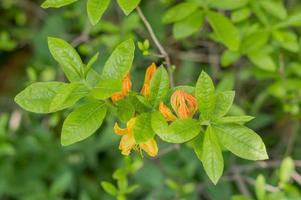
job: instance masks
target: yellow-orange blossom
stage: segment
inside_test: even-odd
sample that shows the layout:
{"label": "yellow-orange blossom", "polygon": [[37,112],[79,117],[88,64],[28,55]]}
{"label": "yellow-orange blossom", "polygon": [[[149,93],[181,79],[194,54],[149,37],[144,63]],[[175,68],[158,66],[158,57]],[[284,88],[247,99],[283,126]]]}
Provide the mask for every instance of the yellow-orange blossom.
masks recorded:
{"label": "yellow-orange blossom", "polygon": [[[132,149],[137,150],[141,149],[145,151],[149,156],[155,157],[158,153],[158,147],[155,139],[151,139],[144,143],[137,144],[134,137],[133,133],[133,129],[135,125],[136,119],[136,117],[132,117],[127,123],[127,127],[123,129],[119,127],[117,123],[115,123],[114,128],[114,132],[118,135],[122,136],[119,146],[120,151],[121,150],[122,155],[128,155],[130,154]],[[146,97],[149,96],[151,79],[155,73],[157,66],[153,63],[147,68],[145,76],[144,84],[141,91],[141,94]],[[116,92],[118,93],[113,94],[111,98],[113,102],[115,102],[122,99],[127,96],[131,88],[132,85],[129,74],[123,80],[123,87],[121,92]]]}

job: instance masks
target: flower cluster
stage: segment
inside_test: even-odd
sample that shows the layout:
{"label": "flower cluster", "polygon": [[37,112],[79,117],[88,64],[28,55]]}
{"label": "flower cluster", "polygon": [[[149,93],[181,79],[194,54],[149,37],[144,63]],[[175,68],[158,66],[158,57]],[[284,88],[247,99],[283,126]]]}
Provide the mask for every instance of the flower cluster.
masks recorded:
{"label": "flower cluster", "polygon": [[[174,121],[178,118],[183,119],[192,118],[195,113],[197,109],[196,98],[192,95],[182,90],[177,90],[171,95],[170,103],[175,113],[174,115],[171,109],[162,102],[160,102],[159,109],[160,112],[164,117],[166,121],[170,122]],[[135,126],[136,119],[138,114],[137,114],[129,120],[127,124],[126,128],[120,128],[116,122],[114,127],[114,131],[117,135],[122,136],[119,146],[120,151],[124,155],[129,155],[133,149],[139,151],[144,150],[149,156],[153,157],[157,156],[158,152],[158,146],[155,137],[143,143],[137,144],[134,137],[133,133],[133,129]],[[157,70],[157,66],[153,63],[147,68],[145,75],[144,83],[142,88],[140,94],[146,98],[150,97],[150,86],[152,78]],[[132,84],[129,73],[124,77],[123,82],[122,91],[114,93],[111,98],[114,103],[128,96],[130,91],[132,88]]]}

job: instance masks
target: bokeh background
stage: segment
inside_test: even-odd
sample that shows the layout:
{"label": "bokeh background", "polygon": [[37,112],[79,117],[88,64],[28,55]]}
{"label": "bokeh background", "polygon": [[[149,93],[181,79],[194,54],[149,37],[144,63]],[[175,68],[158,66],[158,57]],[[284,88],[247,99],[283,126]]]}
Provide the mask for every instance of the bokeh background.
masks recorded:
{"label": "bokeh background", "polygon": [[[164,24],[161,19],[169,8],[183,1],[169,0],[143,0],[140,6],[171,58],[174,69],[174,76],[176,84],[194,85],[199,74],[203,69],[210,74],[220,90],[234,89],[236,93],[235,104],[230,111],[232,115],[245,114],[256,116],[254,120],[247,124],[261,136],[266,144],[270,160],[262,162],[253,162],[240,159],[224,151],[225,169],[223,177],[215,187],[207,177],[200,162],[189,145],[173,146],[159,142],[160,155],[157,159],[141,158],[137,152],[125,159],[118,150],[119,138],[113,133],[114,117],[110,115],[96,134],[82,142],[66,147],[60,146],[60,133],[62,122],[68,111],[45,115],[29,113],[18,107],[14,102],[14,96],[32,82],[38,81],[65,80],[62,70],[50,55],[47,44],[47,36],[54,36],[62,38],[74,45],[85,62],[98,51],[101,55],[94,67],[99,72],[115,45],[132,36],[136,42],[149,40],[151,46],[146,52],[137,48],[132,74],[134,89],[138,91],[142,86],[145,68],[153,62],[162,63],[164,59],[156,57],[158,52],[136,11],[126,17],[114,1],[99,24],[92,27],[87,19],[85,0],[80,0],[75,3],[59,9],[41,9],[39,0],[0,0],[0,200],[50,200],[63,199],[78,200],[115,199],[99,185],[102,180],[116,185],[117,175],[111,177],[115,170],[125,170],[129,173],[126,180],[135,187],[127,196],[128,199],[166,200],[173,199],[202,199],[207,200],[248,199],[247,196],[259,199],[258,193],[262,187],[270,194],[270,199],[301,199],[301,178],[300,174],[301,160],[300,114],[301,92],[301,15],[301,2],[297,0],[251,0],[237,7],[231,7],[231,1],[218,1],[214,9],[228,17],[239,31],[244,44],[237,53],[229,50],[216,38],[207,22],[197,29],[185,25],[178,30],[185,33],[174,33],[172,24]],[[256,179],[261,174],[266,178],[266,185],[260,185]],[[283,163],[283,158],[291,157]]]}

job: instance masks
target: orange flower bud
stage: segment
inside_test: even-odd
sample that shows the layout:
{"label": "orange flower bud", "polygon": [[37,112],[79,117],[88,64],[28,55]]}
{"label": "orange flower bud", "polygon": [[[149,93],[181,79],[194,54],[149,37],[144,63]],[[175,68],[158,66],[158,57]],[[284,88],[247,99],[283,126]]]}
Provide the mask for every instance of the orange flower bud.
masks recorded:
{"label": "orange flower bud", "polygon": [[151,79],[156,71],[157,67],[156,67],[155,63],[152,63],[147,69],[145,75],[144,84],[142,88],[141,93],[144,96],[149,96],[150,90],[150,85]]}
{"label": "orange flower bud", "polygon": [[128,95],[131,89],[132,85],[131,78],[130,80],[130,75],[128,74],[123,78],[122,87],[122,91],[114,93],[111,98],[113,102],[115,102],[122,99]]}
{"label": "orange flower bud", "polygon": [[176,117],[168,107],[162,102],[161,101],[159,108],[159,110],[164,117],[167,121],[172,121],[176,120]]}
{"label": "orange flower bud", "polygon": [[177,114],[179,118],[185,119],[186,118],[192,118],[195,113],[197,109],[197,107],[196,98],[192,95],[186,92],[181,90],[178,90],[174,92],[171,98],[171,104],[174,110]]}

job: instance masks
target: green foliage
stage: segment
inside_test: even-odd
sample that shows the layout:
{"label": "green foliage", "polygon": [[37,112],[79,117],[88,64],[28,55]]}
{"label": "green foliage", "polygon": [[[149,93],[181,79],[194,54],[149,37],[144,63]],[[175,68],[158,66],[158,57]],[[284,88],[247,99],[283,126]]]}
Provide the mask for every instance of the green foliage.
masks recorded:
{"label": "green foliage", "polygon": [[106,106],[104,102],[103,102],[91,101],[93,102],[88,102],[82,106],[76,109],[68,115],[64,122],[61,135],[61,142],[64,146],[72,144],[81,141],[85,139],[94,133],[101,125],[106,115]]}
{"label": "green foliage", "polygon": [[[1,71],[0,104],[0,199],[77,199],[81,200],[100,199],[210,199],[261,200],[300,199],[299,178],[301,85],[300,44],[300,3],[296,0],[188,0],[182,1],[166,0],[158,1],[120,0],[115,1],[95,0],[80,1],[48,0],[42,4],[42,8],[66,8],[43,10],[39,9],[35,1],[2,0],[0,4],[1,21],[0,42]],[[123,142],[130,133],[134,135],[134,146],[130,157],[143,156],[141,145],[150,140],[158,142],[159,154],[155,159],[144,158],[143,163],[139,159],[140,170],[132,170],[136,166],[125,160],[126,166],[112,172],[120,164],[123,157],[117,152],[119,139],[113,132],[116,119],[122,128],[128,128],[125,124],[134,117],[136,121],[134,128],[120,137]],[[162,63],[150,81],[150,93],[145,96],[140,93],[144,75],[144,67],[152,62]],[[187,98],[183,107],[170,100],[176,90],[182,90],[196,98],[197,108],[192,109]],[[133,85],[123,98],[116,101],[111,96],[124,91],[124,77],[130,73]],[[28,86],[15,97],[15,102],[27,111],[38,113],[52,113],[48,115],[34,115],[17,109],[10,99],[24,85]],[[163,102],[176,119],[167,121],[159,106]],[[178,114],[176,107],[184,108],[193,114],[186,119]],[[141,13],[134,12],[138,4],[147,19],[141,18]],[[59,134],[61,130],[61,145],[75,144],[66,148],[59,146]],[[70,42],[55,37],[49,37],[46,43],[48,35],[60,35]],[[135,51],[134,41],[138,41],[137,46],[140,51]],[[267,159],[269,154],[271,161],[252,162]],[[54,59],[49,59],[49,49]],[[114,181],[109,180],[112,173]],[[57,62],[62,68],[56,67]]]}
{"label": "green foliage", "polygon": [[96,25],[98,23],[105,11],[108,7],[110,3],[110,0],[88,0],[87,3],[87,12],[90,20],[92,24],[92,25]]}

